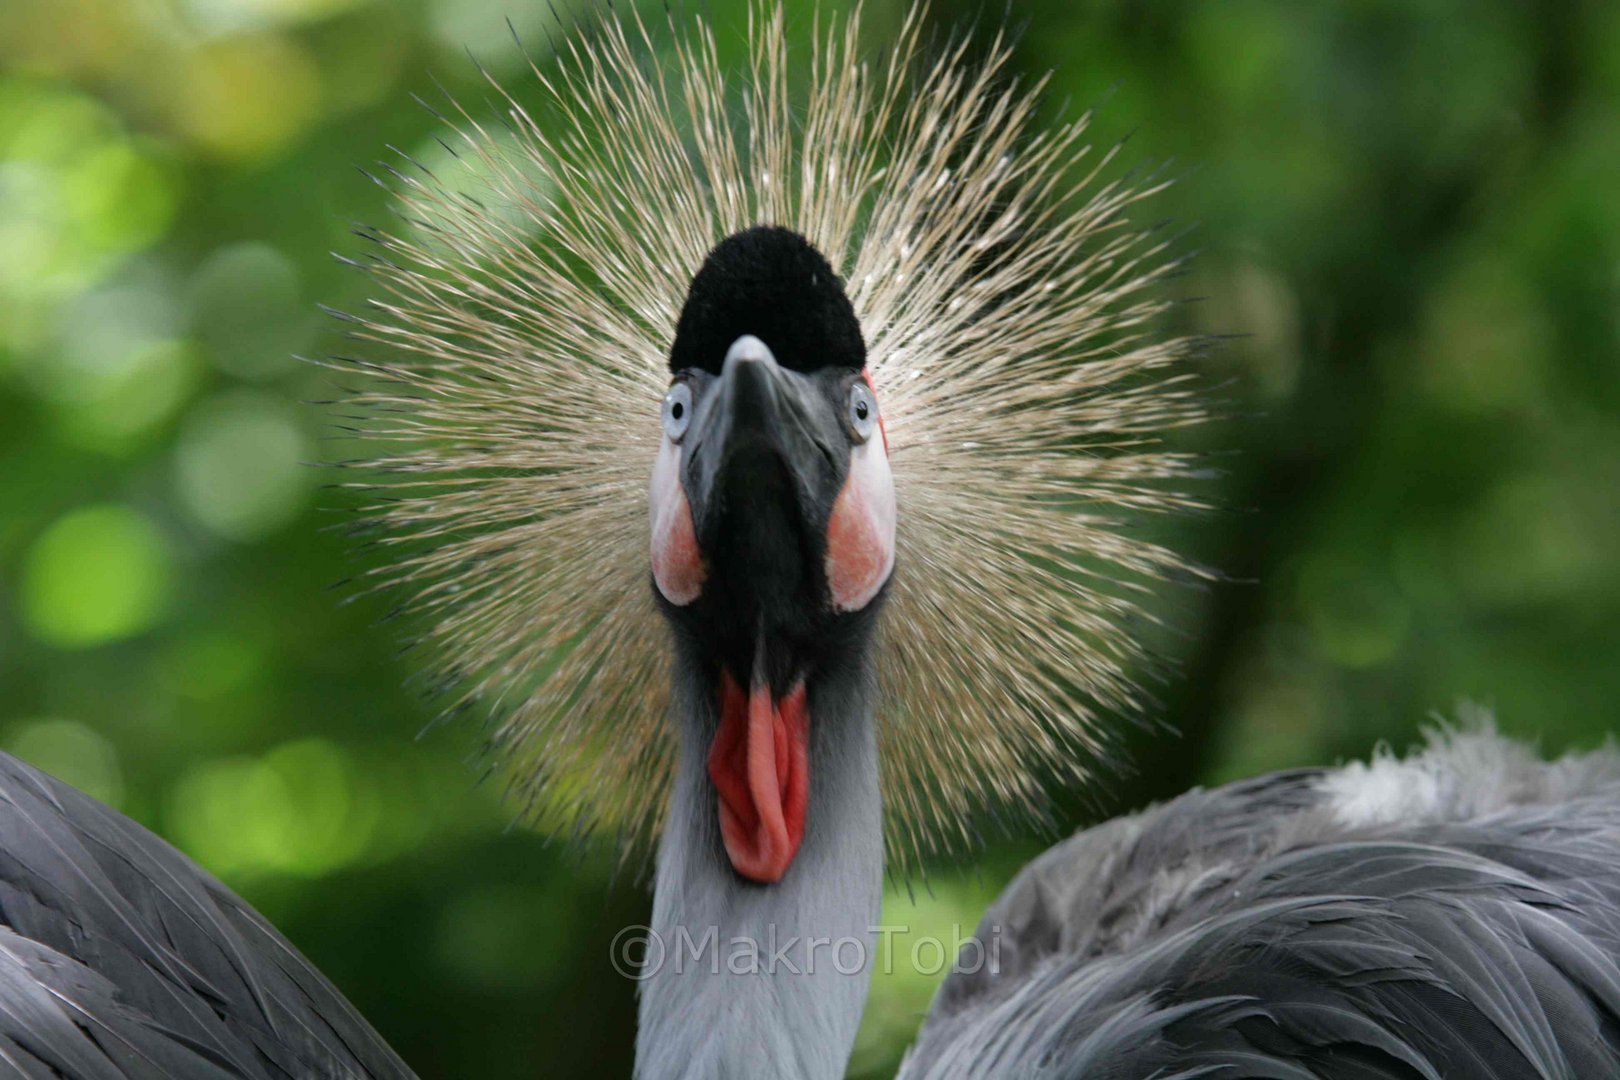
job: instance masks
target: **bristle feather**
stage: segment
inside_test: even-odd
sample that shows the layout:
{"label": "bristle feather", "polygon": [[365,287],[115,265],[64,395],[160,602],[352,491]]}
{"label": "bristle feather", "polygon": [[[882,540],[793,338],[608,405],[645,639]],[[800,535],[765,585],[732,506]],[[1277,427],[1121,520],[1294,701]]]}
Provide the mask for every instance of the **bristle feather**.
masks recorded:
{"label": "bristle feather", "polygon": [[447,95],[445,108],[419,103],[450,129],[440,143],[471,176],[462,189],[396,150],[419,176],[384,164],[403,229],[355,228],[378,251],[370,261],[342,260],[371,274],[379,289],[360,316],[334,311],[377,355],[327,362],[368,381],[344,403],[362,406],[377,485],[368,507],[394,557],[354,580],[358,593],[412,585],[414,613],[457,677],[442,684],[450,714],[478,706],[502,716],[492,746],[507,763],[515,803],[562,832],[650,838],[659,826],[674,748],[666,713],[669,645],[648,585],[645,487],[658,440],[666,357],[687,284],[708,251],[727,234],[764,222],[801,231],[843,275],[867,340],[901,502],[897,568],[881,636],[882,758],[891,864],[900,875],[941,851],[978,843],[977,813],[1012,826],[1048,820],[1044,782],[1079,783],[1101,747],[1102,718],[1139,708],[1142,652],[1128,626],[1149,616],[1140,599],[1148,584],[1192,571],[1174,552],[1131,535],[1117,517],[1203,506],[1181,490],[1197,463],[1156,440],[1204,415],[1188,366],[1201,343],[1159,333],[1170,304],[1156,288],[1181,266],[1172,236],[1131,224],[1130,214],[1172,181],[1162,168],[1134,180],[1118,174],[1118,145],[1096,152],[1083,139],[1090,116],[1042,131],[1034,126],[1046,80],[1014,81],[1004,33],[971,65],[966,37],[951,38],[926,59],[923,11],[909,12],[881,63],[865,61],[856,16],[815,19],[807,89],[795,93],[784,6],[761,3],[749,15],[750,59],[738,93],[708,22],[666,15],[668,62],[647,63],[661,44],[638,13],[599,13],[584,31],[551,43],[554,63],[527,58],[532,108],[480,66],[494,120],[485,122]]}

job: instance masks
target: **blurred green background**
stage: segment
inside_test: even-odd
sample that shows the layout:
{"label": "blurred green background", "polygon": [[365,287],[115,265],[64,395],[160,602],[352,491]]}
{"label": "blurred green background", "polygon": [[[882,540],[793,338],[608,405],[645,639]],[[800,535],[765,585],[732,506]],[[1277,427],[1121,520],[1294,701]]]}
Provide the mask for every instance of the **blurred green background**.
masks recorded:
{"label": "blurred green background", "polygon": [[[127,812],[189,852],[263,910],[331,977],[425,1077],[624,1074],[632,1045],[634,992],[605,962],[617,928],[644,919],[648,900],[598,853],[580,859],[509,822],[491,786],[475,785],[476,723],[421,732],[431,713],[401,687],[410,673],[376,607],[324,590],[353,569],[319,484],[321,376],[291,356],[323,348],[318,302],[353,304],[364,285],[327,253],[356,250],[348,225],[382,217],[385,197],[353,168],[395,147],[431,148],[436,123],[408,97],[443,84],[479,101],[466,46],[499,75],[522,81],[504,18],[543,50],[547,5],[539,0],[11,0],[0,3],[0,744]],[[1183,734],[1139,733],[1129,742],[1136,769],[1074,803],[1075,824],[1205,781],[1364,754],[1380,739],[1404,747],[1429,715],[1466,697],[1496,707],[1503,727],[1557,751],[1604,738],[1620,696],[1620,4],[1362,0],[1337,4],[1045,0],[1016,6],[1023,69],[1054,70],[1054,101],[1104,102],[1095,132],[1146,164],[1174,155],[1189,174],[1153,211],[1196,224],[1183,318],[1196,330],[1242,333],[1209,362],[1236,416],[1201,437],[1220,467],[1223,513],[1181,524],[1179,541],[1231,580],[1178,602],[1180,675],[1165,687],[1162,719]],[[943,932],[977,913],[1036,841],[991,850],[973,872],[942,870],[914,903],[897,892],[886,918]],[[897,973],[879,978],[852,1070],[884,1076],[909,1038],[935,980],[900,956]],[[939,2],[935,22],[983,17],[980,4]],[[739,3],[707,5],[723,29],[741,31]],[[872,2],[875,25],[893,25],[895,4]]]}

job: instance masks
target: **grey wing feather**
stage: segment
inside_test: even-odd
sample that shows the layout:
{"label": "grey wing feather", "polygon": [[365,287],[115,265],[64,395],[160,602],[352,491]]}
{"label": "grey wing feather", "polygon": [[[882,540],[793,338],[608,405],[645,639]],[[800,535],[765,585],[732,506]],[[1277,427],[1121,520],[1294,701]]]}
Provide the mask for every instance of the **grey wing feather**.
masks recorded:
{"label": "grey wing feather", "polygon": [[409,1078],[412,1073],[324,977],[250,907],[182,854],[137,824],[9,755],[0,754],[0,1067],[19,1077],[80,1077]]}
{"label": "grey wing feather", "polygon": [[1078,835],[1029,865],[988,912],[978,932],[986,955],[1004,959],[997,969],[953,974],[943,987],[901,1075],[943,1077],[996,1075],[1124,1080],[1257,1077],[1321,1080],[1620,1078],[1620,759],[1611,751],[1543,765],[1518,746],[1482,731],[1436,734],[1428,751],[1402,763],[1386,756],[1346,770],[1286,773],[1200,793]]}

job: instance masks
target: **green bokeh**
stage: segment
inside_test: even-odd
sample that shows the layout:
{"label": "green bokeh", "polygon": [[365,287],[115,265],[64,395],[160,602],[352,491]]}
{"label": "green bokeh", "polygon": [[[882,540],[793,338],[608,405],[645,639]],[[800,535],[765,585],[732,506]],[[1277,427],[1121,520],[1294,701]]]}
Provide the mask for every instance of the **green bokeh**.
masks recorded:
{"label": "green bokeh", "polygon": [[75,510],[47,528],[34,543],[23,564],[20,595],[22,623],[44,644],[67,650],[95,647],[139,634],[160,620],[167,602],[170,571],[162,539],[150,523],[132,509],[114,505],[96,505]]}
{"label": "green bokeh", "polygon": [[[358,569],[311,459],[343,457],[306,401],[331,396],[321,370],[291,358],[335,347],[316,305],[354,305],[365,285],[328,254],[356,252],[351,225],[385,218],[384,196],[355,169],[397,146],[437,168],[436,121],[409,99],[444,85],[476,109],[486,96],[462,46],[515,86],[524,79],[505,19],[531,44],[545,40],[550,5],[474,0],[4,0],[0,19],[0,744],[118,806],[190,852],[278,922],[425,1076],[622,1075],[633,1043],[634,989],[606,963],[613,933],[647,917],[647,896],[598,851],[578,858],[509,822],[497,790],[476,780],[477,722],[433,728],[381,604],[325,590]],[[1125,771],[1068,802],[1070,825],[1203,783],[1411,743],[1423,721],[1467,698],[1495,707],[1503,728],[1554,751],[1593,744],[1614,729],[1620,670],[1620,6],[1598,0],[1290,3],[1250,0],[1038,0],[1016,6],[1018,67],[1051,77],[1052,119],[1095,105],[1100,143],[1133,133],[1122,164],[1149,166],[1174,156],[1179,182],[1153,206],[1202,252],[1178,287],[1184,328],[1231,336],[1207,363],[1233,418],[1196,436],[1220,472],[1211,494],[1225,510],[1181,523],[1171,540],[1225,574],[1211,589],[1172,595],[1160,647],[1177,663],[1156,717],[1182,734],[1131,730]],[[997,843],[969,872],[940,868],[930,890],[888,896],[884,921],[950,940],[1040,841]],[[852,1065],[861,1077],[890,1071],[936,984],[899,938],[892,972],[879,974]],[[948,0],[931,9],[939,25],[986,18],[982,5]],[[726,33],[744,26],[742,3],[705,4]],[[868,3],[875,26],[893,26],[896,3]]]}

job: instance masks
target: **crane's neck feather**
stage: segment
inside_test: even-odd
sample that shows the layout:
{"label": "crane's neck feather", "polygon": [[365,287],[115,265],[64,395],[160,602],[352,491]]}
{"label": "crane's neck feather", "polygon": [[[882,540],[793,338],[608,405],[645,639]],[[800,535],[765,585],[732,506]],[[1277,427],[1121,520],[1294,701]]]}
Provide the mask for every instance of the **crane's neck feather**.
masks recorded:
{"label": "crane's neck feather", "polygon": [[710,674],[694,655],[678,657],[671,711],[681,737],[672,798],[659,852],[651,929],[658,943],[648,959],[659,960],[642,983],[637,1051],[637,1077],[785,1076],[842,1077],[864,1005],[881,899],[883,845],[874,710],[876,682],[867,650],[857,650],[836,666],[807,678],[811,785],[806,831],[796,857],[781,880],[768,886],[745,880],[732,868],[721,837],[707,761],[721,706]]}

